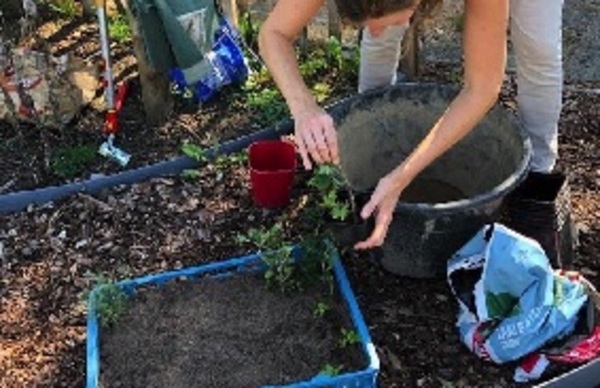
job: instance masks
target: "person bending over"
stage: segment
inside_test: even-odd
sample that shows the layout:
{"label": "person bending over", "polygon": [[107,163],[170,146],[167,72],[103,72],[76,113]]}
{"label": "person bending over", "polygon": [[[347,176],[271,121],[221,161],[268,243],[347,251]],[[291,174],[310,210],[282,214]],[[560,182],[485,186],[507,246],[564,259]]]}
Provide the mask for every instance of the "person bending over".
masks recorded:
{"label": "person bending over", "polygon": [[[563,0],[464,0],[464,25],[462,41],[464,66],[464,82],[460,92],[410,155],[379,181],[369,201],[360,212],[363,219],[375,215],[375,227],[369,238],[356,244],[355,249],[367,249],[382,245],[392,218],[394,209],[403,191],[419,173],[471,131],[496,102],[503,82],[507,53],[507,38],[509,27],[517,65],[518,94],[517,99],[519,116],[531,140],[533,148],[532,171],[544,173],[552,171],[557,158],[557,143],[558,121],[562,104],[562,14]],[[261,28],[259,35],[260,53],[285,99],[295,123],[295,141],[305,169],[311,169],[313,163],[339,163],[337,138],[333,120],[318,104],[301,77],[294,49],[294,42],[303,29],[324,5],[325,0],[279,0]],[[443,0],[335,0],[341,18],[363,29],[358,92],[395,83],[403,35],[409,23],[422,21],[430,11],[440,5]]]}

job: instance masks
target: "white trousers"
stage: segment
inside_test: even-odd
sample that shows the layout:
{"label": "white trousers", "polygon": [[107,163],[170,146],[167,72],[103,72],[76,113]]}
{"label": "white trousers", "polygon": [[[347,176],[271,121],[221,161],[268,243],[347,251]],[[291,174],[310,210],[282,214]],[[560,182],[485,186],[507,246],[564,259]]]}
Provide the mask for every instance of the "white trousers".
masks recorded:
{"label": "white trousers", "polygon": [[[510,31],[517,67],[517,79],[518,93],[517,98],[519,117],[531,140],[533,149],[532,171],[549,172],[554,168],[558,155],[558,122],[562,105],[563,74],[562,63],[562,18],[563,0],[510,0]],[[373,37],[366,28],[362,31],[361,56],[359,76],[359,92],[386,85],[395,84],[401,50],[401,41],[407,26],[390,26],[379,37]]]}

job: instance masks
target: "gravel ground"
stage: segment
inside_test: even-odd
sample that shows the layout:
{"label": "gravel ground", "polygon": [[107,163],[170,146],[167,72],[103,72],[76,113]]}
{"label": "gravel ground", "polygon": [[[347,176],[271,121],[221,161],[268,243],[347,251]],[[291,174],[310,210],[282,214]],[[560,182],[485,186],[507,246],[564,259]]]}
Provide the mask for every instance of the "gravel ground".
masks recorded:
{"label": "gravel ground", "polygon": [[[565,82],[570,83],[596,83],[596,88],[600,80],[600,30],[594,20],[600,20],[600,0],[566,0],[563,15],[563,37]],[[424,42],[423,51],[424,57],[427,61],[458,63],[461,57],[459,27],[461,22],[460,16],[464,5],[464,0],[446,0],[442,14],[435,18],[433,27],[428,30]],[[510,54],[508,67],[510,71],[514,69],[514,57]]]}

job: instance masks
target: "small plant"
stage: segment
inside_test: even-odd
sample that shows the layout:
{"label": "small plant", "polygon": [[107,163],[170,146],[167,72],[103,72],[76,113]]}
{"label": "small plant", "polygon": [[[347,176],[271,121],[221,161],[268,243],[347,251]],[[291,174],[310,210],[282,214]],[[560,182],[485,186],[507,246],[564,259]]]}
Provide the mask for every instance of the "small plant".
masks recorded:
{"label": "small plant", "polygon": [[121,14],[118,14],[109,18],[108,25],[109,35],[115,42],[119,43],[123,43],[131,40],[132,34],[131,28],[127,19],[127,17]]}
{"label": "small plant", "polygon": [[347,329],[342,327],[341,332],[342,336],[339,341],[340,346],[343,348],[354,345],[360,342],[360,337],[356,331]]}
{"label": "small plant", "polygon": [[333,246],[325,241],[318,227],[309,230],[307,235],[304,236],[300,246],[303,255],[303,259],[298,266],[299,271],[302,275],[303,283],[308,285],[320,282],[328,286],[330,295],[334,293],[334,282],[333,271],[332,254]]}
{"label": "small plant", "polygon": [[47,3],[48,7],[53,11],[59,14],[63,17],[68,18],[74,18],[78,12],[75,0],[49,0]]}
{"label": "small plant", "polygon": [[241,244],[246,243],[251,243],[257,247],[262,259],[268,267],[264,275],[268,288],[274,287],[285,293],[299,288],[294,278],[295,269],[292,246],[284,240],[284,232],[281,223],[277,223],[270,228],[261,227],[251,229],[247,235],[239,234],[236,238],[236,242]]}
{"label": "small plant", "polygon": [[242,165],[248,161],[248,154],[245,152],[234,153],[225,155],[221,155],[216,158],[214,162],[214,166],[217,174],[216,179],[218,181],[222,180],[225,172],[232,167]]}
{"label": "small plant", "polygon": [[339,375],[343,369],[343,365],[335,365],[327,363],[323,368],[320,373],[324,375],[326,375],[332,377]]}
{"label": "small plant", "polygon": [[310,79],[315,77],[327,69],[328,65],[326,54],[320,48],[311,53],[310,57],[306,58],[303,63],[299,65],[299,69],[301,74],[303,78]]}
{"label": "small plant", "polygon": [[253,20],[249,12],[245,12],[240,16],[239,31],[241,36],[244,41],[249,45],[251,49],[256,51],[258,48],[258,34],[261,27],[261,23]]}
{"label": "small plant", "polygon": [[[194,144],[190,143],[184,143],[181,148],[183,154],[199,163],[203,163],[207,161],[206,150]],[[201,175],[200,171],[192,169],[185,169],[180,175],[185,179],[198,179]]]}
{"label": "small plant", "polygon": [[253,71],[247,78],[242,88],[245,93],[257,92],[266,87],[267,83],[272,80],[271,76],[268,70],[265,66],[261,66],[261,68],[257,71]]}
{"label": "small plant", "polygon": [[101,326],[107,328],[114,327],[126,311],[127,298],[124,292],[112,281],[100,276],[96,276],[94,281],[96,292],[95,298],[96,310],[98,317]]}
{"label": "small plant", "polygon": [[354,46],[350,49],[345,49],[339,39],[333,36],[328,39],[327,45],[328,59],[331,66],[337,69],[343,76],[356,76],[358,72],[360,60],[360,52],[358,47]]}
{"label": "small plant", "polygon": [[[334,220],[345,221],[351,212],[355,213],[356,207],[354,200],[354,196],[347,182],[347,180],[336,166],[326,164],[319,166],[314,174],[308,182],[309,187],[316,189],[320,199],[319,203],[322,209]],[[348,192],[348,200],[343,200],[339,198],[340,193],[344,190]]]}
{"label": "small plant", "polygon": [[319,301],[314,308],[313,313],[314,316],[320,318],[324,317],[331,309],[331,306],[325,302]]}
{"label": "small plant", "polygon": [[181,149],[184,154],[190,158],[200,163],[206,162],[208,159],[206,155],[206,150],[194,144],[185,142],[182,146]]}
{"label": "small plant", "polygon": [[317,101],[317,102],[321,103],[325,101],[331,94],[331,86],[325,83],[319,82],[314,85],[312,89],[314,94]]}
{"label": "small plant", "polygon": [[257,115],[257,120],[264,125],[269,125],[282,120],[288,115],[288,108],[279,90],[271,86],[263,89],[247,93],[246,98],[246,104],[253,113]]}
{"label": "small plant", "polygon": [[83,146],[69,147],[56,150],[52,155],[50,159],[50,167],[54,174],[66,179],[72,179],[76,177],[80,174],[85,171],[94,160],[97,154],[95,147],[85,145]]}
{"label": "small plant", "polygon": [[331,64],[338,68],[338,69],[342,69],[344,65],[343,49],[340,40],[334,36],[330,36],[327,42],[328,50],[328,58]]}

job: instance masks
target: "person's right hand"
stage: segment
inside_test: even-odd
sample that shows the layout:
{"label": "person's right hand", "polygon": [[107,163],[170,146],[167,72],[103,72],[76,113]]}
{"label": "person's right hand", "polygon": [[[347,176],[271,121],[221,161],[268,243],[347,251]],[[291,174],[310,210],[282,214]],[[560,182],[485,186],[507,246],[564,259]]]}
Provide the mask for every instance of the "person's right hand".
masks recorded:
{"label": "person's right hand", "polygon": [[295,127],[295,141],[299,152],[302,158],[305,169],[310,170],[312,167],[311,159],[318,164],[328,163],[339,164],[339,159],[337,137],[332,117],[322,108],[316,106],[311,108],[303,110],[298,114],[294,115]]}

